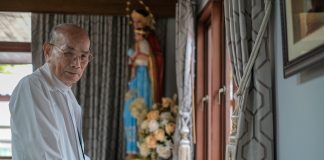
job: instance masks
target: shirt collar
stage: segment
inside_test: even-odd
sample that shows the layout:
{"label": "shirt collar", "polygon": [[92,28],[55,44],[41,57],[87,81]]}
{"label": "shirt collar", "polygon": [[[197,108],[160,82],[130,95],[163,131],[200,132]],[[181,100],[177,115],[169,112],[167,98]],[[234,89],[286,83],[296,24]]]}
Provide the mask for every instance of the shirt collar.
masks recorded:
{"label": "shirt collar", "polygon": [[49,67],[48,63],[46,63],[41,67],[41,71],[42,70],[46,73],[49,78],[50,84],[52,84],[52,88],[54,89],[58,89],[59,91],[64,92],[65,92],[72,88],[71,87],[66,85],[53,74]]}

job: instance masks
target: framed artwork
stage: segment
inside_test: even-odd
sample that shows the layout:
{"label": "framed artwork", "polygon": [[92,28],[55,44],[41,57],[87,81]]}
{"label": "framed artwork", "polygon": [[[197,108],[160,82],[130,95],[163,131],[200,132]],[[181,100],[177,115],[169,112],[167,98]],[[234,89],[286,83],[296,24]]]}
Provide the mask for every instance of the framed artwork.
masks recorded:
{"label": "framed artwork", "polygon": [[283,33],[283,59],[284,77],[286,78],[292,75],[297,73],[302,70],[307,68],[324,60],[324,0],[281,0],[282,29]]}

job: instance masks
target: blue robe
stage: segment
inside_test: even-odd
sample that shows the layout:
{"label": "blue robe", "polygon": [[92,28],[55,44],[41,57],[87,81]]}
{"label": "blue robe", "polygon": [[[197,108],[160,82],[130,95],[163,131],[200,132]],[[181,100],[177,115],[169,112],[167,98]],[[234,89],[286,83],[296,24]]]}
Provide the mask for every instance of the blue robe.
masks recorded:
{"label": "blue robe", "polygon": [[130,81],[128,85],[128,89],[136,91],[136,94],[127,100],[126,101],[124,105],[124,116],[123,114],[124,121],[124,125],[126,137],[126,153],[129,154],[136,154],[138,153],[137,140],[137,120],[133,117],[129,108],[129,106],[133,103],[135,99],[139,97],[143,98],[145,105],[150,108],[153,104],[152,87],[147,66],[137,66],[136,69],[136,73],[134,78]]}

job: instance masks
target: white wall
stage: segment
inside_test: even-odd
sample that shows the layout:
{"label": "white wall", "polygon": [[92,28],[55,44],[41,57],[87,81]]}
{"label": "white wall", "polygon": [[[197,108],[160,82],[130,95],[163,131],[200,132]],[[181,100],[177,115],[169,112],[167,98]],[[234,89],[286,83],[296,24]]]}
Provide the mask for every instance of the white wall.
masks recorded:
{"label": "white wall", "polygon": [[323,145],[324,143],[324,65],[309,70],[293,76],[287,79],[283,78],[282,46],[282,34],[281,26],[280,3],[281,0],[275,0],[273,16],[274,16],[274,43],[275,65],[276,79],[275,77],[276,89],[276,122],[277,160],[324,160],[324,154]]}

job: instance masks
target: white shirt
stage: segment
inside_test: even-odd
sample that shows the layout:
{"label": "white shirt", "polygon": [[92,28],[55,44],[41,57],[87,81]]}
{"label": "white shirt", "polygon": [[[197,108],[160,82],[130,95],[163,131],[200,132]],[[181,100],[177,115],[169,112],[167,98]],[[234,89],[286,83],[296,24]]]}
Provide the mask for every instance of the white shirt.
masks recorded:
{"label": "white shirt", "polygon": [[47,63],[33,73],[23,78],[16,87],[11,97],[9,105],[11,116],[12,150],[13,160],[77,160],[90,159],[84,155],[84,146],[82,136],[81,119],[81,108],[77,102],[69,86],[67,86],[52,74]]}

